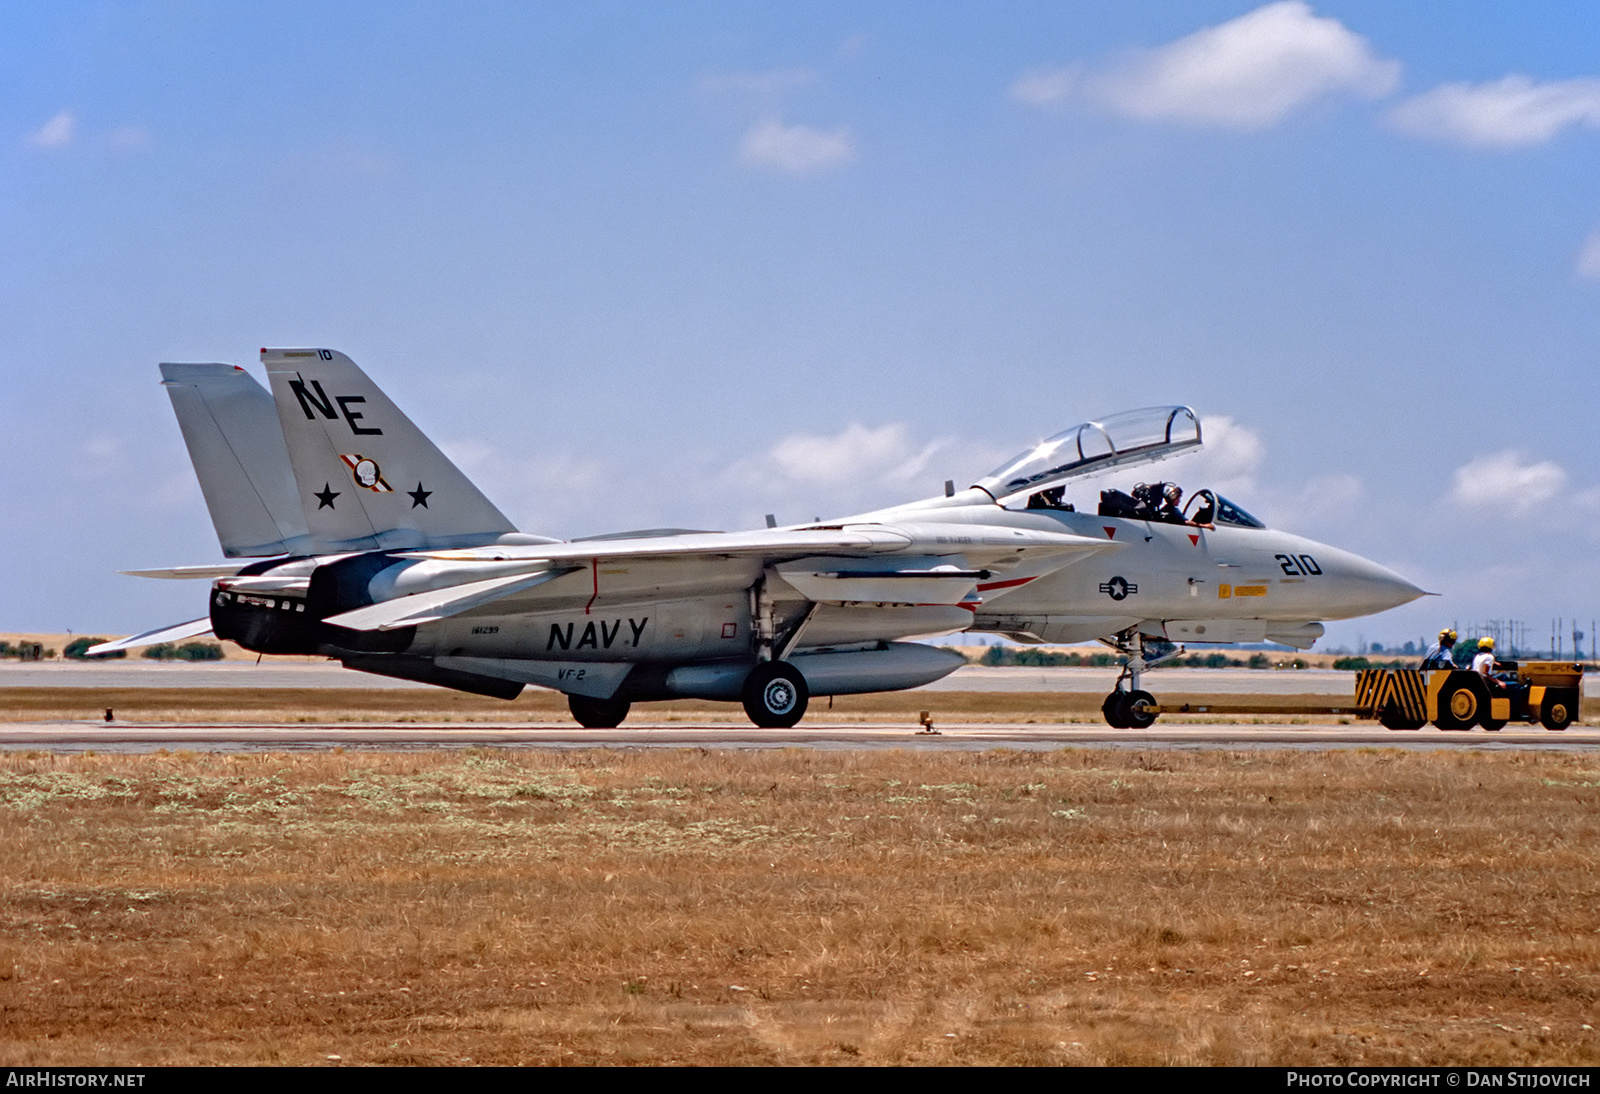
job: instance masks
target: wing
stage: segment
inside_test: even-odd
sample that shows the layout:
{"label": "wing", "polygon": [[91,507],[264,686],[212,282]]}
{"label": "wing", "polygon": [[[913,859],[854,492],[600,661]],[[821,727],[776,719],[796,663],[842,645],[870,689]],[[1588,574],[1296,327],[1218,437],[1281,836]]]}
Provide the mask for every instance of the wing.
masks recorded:
{"label": "wing", "polygon": [[395,557],[460,571],[461,581],[389,599],[329,618],[330,623],[356,630],[386,630],[440,620],[529,590],[581,569],[599,573],[606,563],[643,560],[714,567],[729,563],[729,574],[766,570],[791,586],[799,599],[847,603],[959,604],[972,596],[979,581],[1025,560],[1060,559],[1060,565],[1095,552],[1121,549],[1121,544],[1075,535],[1001,526],[973,525],[906,524],[826,527],[730,533],[703,533],[564,543],[400,552]]}

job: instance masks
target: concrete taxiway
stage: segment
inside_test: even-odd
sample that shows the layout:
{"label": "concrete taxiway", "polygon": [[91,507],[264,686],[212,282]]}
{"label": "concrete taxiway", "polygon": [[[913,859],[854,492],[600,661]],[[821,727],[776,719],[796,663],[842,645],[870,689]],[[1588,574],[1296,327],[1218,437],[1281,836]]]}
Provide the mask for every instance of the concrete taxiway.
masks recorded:
{"label": "concrete taxiway", "polygon": [[[200,663],[115,661],[103,662],[0,662],[0,687],[59,687],[114,688],[140,687],[432,689],[429,685],[345,669],[336,662],[309,659],[261,662],[235,661]],[[1156,693],[1207,694],[1352,696],[1355,673],[1330,670],[1271,670],[1164,668],[1151,671],[1145,678],[1146,689]],[[1116,679],[1116,669],[1058,667],[1042,668],[969,665],[917,691],[1059,692],[1104,695]],[[1585,676],[1585,699],[1600,699],[1600,672]]]}
{"label": "concrete taxiway", "polygon": [[221,725],[64,723],[0,723],[0,751],[35,749],[60,752],[147,752],[159,749],[228,752],[260,752],[347,749],[393,750],[489,747],[567,749],[599,748],[834,749],[969,751],[1000,749],[1044,751],[1068,748],[1288,749],[1317,750],[1359,748],[1600,750],[1600,727],[1574,727],[1562,733],[1509,728],[1500,732],[1445,733],[1431,728],[1412,732],[1391,732],[1369,723],[1350,725],[1278,724],[1161,724],[1146,730],[1117,730],[1101,725],[975,724],[949,723],[934,734],[916,732],[906,725],[809,722],[789,730],[764,730],[727,724],[633,724],[609,730],[579,728],[570,723],[460,724]]}

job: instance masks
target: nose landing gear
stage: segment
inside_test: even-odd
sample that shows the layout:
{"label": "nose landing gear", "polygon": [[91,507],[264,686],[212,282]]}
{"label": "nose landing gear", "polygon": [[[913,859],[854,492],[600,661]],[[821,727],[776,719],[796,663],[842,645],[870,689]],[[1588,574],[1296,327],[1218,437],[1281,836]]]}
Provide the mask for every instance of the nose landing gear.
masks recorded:
{"label": "nose landing gear", "polygon": [[1172,647],[1166,642],[1152,643],[1153,646],[1167,647],[1152,657],[1147,656],[1146,639],[1135,627],[1117,634],[1112,640],[1102,640],[1128,658],[1114,688],[1105,698],[1101,710],[1108,724],[1114,728],[1148,728],[1159,717],[1153,710],[1157,705],[1153,695],[1141,689],[1141,676],[1148,668],[1186,652],[1182,646]]}

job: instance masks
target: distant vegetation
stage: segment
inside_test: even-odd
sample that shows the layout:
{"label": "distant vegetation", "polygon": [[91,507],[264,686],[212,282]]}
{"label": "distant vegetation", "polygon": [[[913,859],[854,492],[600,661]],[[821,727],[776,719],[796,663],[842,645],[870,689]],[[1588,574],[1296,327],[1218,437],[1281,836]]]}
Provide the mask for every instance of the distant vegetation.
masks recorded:
{"label": "distant vegetation", "polygon": [[1376,661],[1360,656],[1337,658],[1333,663],[1333,669],[1341,671],[1357,671],[1376,668],[1385,669],[1392,669],[1415,668],[1418,662],[1416,658],[1401,658],[1388,661]]}
{"label": "distant vegetation", "polygon": [[86,660],[120,659],[126,657],[126,651],[122,650],[93,655],[89,655],[86,651],[92,646],[111,640],[104,637],[79,637],[68,643],[63,652],[63,656],[69,659]]}
{"label": "distant vegetation", "polygon": [[161,643],[146,648],[141,654],[143,658],[157,660],[214,661],[223,659],[223,650],[220,644],[212,642],[188,642],[180,646],[169,643]]}
{"label": "distant vegetation", "polygon": [[0,658],[14,658],[26,661],[35,661],[48,658],[53,659],[56,655],[56,650],[44,648],[41,643],[31,642],[19,642],[14,644],[5,640],[0,640]]}

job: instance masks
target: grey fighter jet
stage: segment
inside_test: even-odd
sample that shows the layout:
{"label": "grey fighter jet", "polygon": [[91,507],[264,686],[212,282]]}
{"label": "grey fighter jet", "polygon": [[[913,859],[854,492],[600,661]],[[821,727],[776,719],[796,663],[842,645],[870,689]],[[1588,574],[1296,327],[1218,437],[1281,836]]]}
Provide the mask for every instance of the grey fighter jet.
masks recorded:
{"label": "grey fighter jet", "polygon": [[615,727],[635,702],[687,697],[740,702],[758,727],[792,727],[804,714],[810,697],[901,689],[933,682],[966,662],[959,654],[911,640],[965,631],[992,632],[1025,641],[1103,640],[1126,655],[1126,666],[1104,709],[1113,725],[1147,724],[1139,675],[1178,643],[1273,640],[1308,648],[1323,631],[1319,621],[1376,613],[1424,594],[1400,576],[1345,551],[1269,529],[1224,497],[1202,490],[1181,510],[1169,490],[1104,491],[1093,513],[1062,501],[1065,485],[1090,474],[1159,460],[1200,447],[1200,423],[1187,407],[1153,408],[1091,422],[1051,437],[963,491],[838,520],[736,533],[654,530],[561,541],[519,532],[348,357],[327,349],[262,350],[272,393],[237,366],[166,363],[163,375],[228,564],[130,572],[144,577],[212,579],[208,616],[93,648],[98,653],[212,633],[256,652],[327,655],[352,669],[510,699],[529,683],[561,690],[583,726]]}

